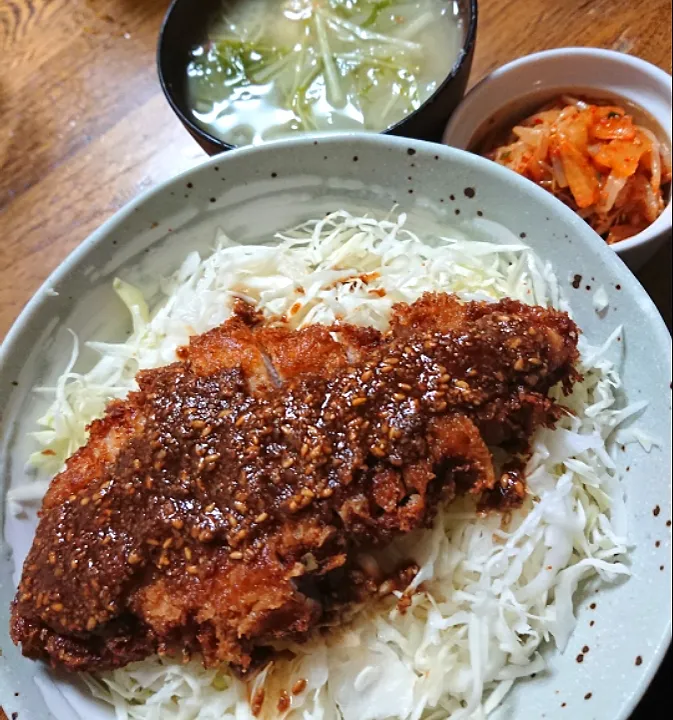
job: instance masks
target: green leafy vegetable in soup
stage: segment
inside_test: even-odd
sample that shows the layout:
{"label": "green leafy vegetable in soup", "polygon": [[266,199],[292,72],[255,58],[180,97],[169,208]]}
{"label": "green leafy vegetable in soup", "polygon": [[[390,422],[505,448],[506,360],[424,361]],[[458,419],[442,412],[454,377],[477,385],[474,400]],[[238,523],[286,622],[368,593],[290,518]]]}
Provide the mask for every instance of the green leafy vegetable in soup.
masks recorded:
{"label": "green leafy vegetable in soup", "polygon": [[296,132],[339,130],[384,130],[421,105],[450,71],[460,52],[462,32],[455,2],[442,0],[236,0],[226,3],[222,16],[210,29],[207,41],[193,49],[187,71],[189,99],[194,117],[204,129],[234,145],[255,144]]}

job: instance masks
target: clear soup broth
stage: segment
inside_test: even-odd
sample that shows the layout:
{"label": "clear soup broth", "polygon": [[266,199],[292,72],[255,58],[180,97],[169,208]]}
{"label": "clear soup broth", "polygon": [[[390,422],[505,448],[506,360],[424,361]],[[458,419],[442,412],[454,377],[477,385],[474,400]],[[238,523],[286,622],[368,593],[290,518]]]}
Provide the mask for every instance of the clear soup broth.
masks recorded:
{"label": "clear soup broth", "polygon": [[205,42],[193,48],[187,70],[189,102],[195,121],[209,133],[234,146],[257,144],[294,133],[355,130],[382,131],[401,120],[428,99],[451,70],[462,50],[463,30],[456,2],[443,0],[240,0],[223,4],[222,14],[211,23]]}

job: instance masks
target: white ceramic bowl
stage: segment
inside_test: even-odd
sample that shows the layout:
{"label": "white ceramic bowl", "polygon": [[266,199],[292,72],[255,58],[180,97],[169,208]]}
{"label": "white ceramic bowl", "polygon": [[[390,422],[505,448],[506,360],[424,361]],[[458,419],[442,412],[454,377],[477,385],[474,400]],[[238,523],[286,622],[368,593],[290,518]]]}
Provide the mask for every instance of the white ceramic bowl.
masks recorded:
{"label": "white ceramic bowl", "polygon": [[[487,76],[470,91],[451,117],[443,137],[443,142],[450,146],[471,150],[481,130],[534,110],[564,91],[573,91],[597,98],[623,98],[645,110],[661,129],[670,147],[673,143],[671,124],[672,77],[657,67],[638,58],[614,51],[592,48],[561,48],[529,55],[502,66]],[[644,231],[612,246],[619,256],[635,271],[664,243],[671,240],[672,215],[670,201],[662,215]]]}
{"label": "white ceramic bowl", "polygon": [[[658,666],[670,640],[671,533],[665,523],[670,519],[671,351],[669,335],[650,298],[616,255],[574,214],[542,189],[492,162],[452,148],[380,135],[344,135],[315,140],[305,138],[234,151],[215,158],[139,197],[80,245],[56,270],[23,311],[0,350],[0,515],[3,527],[0,550],[0,701],[9,716],[18,711],[20,720],[112,719],[114,713],[97,705],[76,680],[53,673],[43,665],[24,658],[8,637],[9,606],[15,591],[18,570],[33,538],[35,513],[21,519],[4,513],[6,488],[26,482],[24,465],[34,445],[26,438],[50,399],[32,392],[36,385],[53,383],[70,357],[73,329],[81,339],[123,338],[128,326],[127,316],[111,286],[115,275],[136,283],[176,269],[190,250],[209,251],[219,225],[242,243],[268,239],[274,231],[339,208],[388,212],[395,201],[408,214],[410,227],[435,231],[458,226],[466,229],[479,213],[521,235],[554,266],[574,314],[589,341],[597,344],[617,326],[624,325],[623,358],[620,369],[629,400],[649,399],[649,407],[638,420],[638,427],[660,438],[663,445],[648,454],[631,444],[615,460],[623,470],[630,527],[633,577],[588,597],[586,588],[576,603],[578,625],[564,654],[548,650],[549,671],[518,684],[490,720],[569,720],[626,720]],[[609,308],[599,315],[593,308],[594,289],[602,285],[608,292]],[[571,287],[572,277],[580,272],[593,290]],[[586,644],[590,649],[581,665],[574,659]]]}

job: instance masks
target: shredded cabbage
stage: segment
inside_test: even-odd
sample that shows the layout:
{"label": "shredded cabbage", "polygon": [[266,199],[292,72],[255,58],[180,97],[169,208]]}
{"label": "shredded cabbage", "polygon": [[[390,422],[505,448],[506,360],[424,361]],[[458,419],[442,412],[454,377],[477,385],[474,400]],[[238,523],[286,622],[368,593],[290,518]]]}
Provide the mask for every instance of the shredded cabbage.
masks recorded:
{"label": "shredded cabbage", "polygon": [[592,299],[594,308],[599,314],[605,311],[605,310],[609,305],[609,298],[605,287],[601,285],[598,289],[594,294]]}
{"label": "shredded cabbage", "polygon": [[[529,497],[507,522],[496,514],[481,518],[468,498],[459,500],[440,513],[433,528],[400,539],[373,560],[384,565],[403,558],[416,560],[420,568],[405,612],[393,596],[362,610],[344,627],[292,649],[295,658],[269,664],[249,686],[223,669],[204,669],[197,659],[186,664],[158,657],[86,679],[94,695],[111,704],[118,720],[253,720],[249,699],[263,688],[266,698],[261,717],[295,720],[481,720],[498,706],[517,679],[543,671],[542,644],[552,639],[562,651],[575,625],[573,597],[579,583],[594,575],[608,582],[630,573],[623,562],[628,552],[626,513],[612,448],[617,427],[644,409],[641,403],[625,407],[617,364],[608,358],[621,327],[599,348],[591,348],[581,339],[583,381],[562,401],[574,412],[563,417],[557,429],[537,432],[527,470]],[[53,392],[54,400],[35,436],[44,449],[32,461],[52,472],[86,439],[85,425],[103,412],[106,401],[132,390],[136,371],[174,361],[176,348],[226,319],[237,296],[254,303],[267,315],[285,316],[292,327],[338,319],[385,328],[393,303],[413,300],[426,291],[451,291],[466,299],[497,299],[505,297],[568,309],[551,268],[503,227],[481,220],[478,229],[493,236],[494,242],[476,241],[452,230],[452,237],[419,237],[405,227],[406,216],[381,220],[340,211],[275,236],[278,245],[239,246],[220,231],[215,251],[205,259],[191,253],[177,272],[161,284],[165,299],[150,313],[141,291],[118,280],[114,288],[133,316],[133,333],[124,344],[89,343],[102,357],[88,373],[74,372],[78,346]],[[299,679],[307,682],[284,713],[275,708],[280,691],[292,689]]]}

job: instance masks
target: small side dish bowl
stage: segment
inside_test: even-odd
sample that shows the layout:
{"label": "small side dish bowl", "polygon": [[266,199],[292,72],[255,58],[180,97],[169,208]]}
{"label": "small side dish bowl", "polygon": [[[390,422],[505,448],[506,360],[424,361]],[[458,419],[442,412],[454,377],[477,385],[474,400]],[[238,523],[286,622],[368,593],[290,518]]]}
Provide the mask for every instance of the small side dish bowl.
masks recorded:
{"label": "small side dish bowl", "polygon": [[[247,0],[204,0],[196,5],[192,0],[173,0],[163,22],[159,37],[157,56],[158,72],[161,85],[169,104],[187,130],[208,154],[213,155],[235,148],[197,123],[188,101],[187,82],[187,67],[193,47],[204,39],[207,25],[215,13],[235,1],[242,2]],[[388,134],[426,140],[439,141],[447,121],[464,96],[471,68],[476,39],[478,8],[478,0],[446,0],[448,5],[455,5],[462,27],[462,39],[457,58],[448,74],[438,85],[435,91],[415,110],[381,132]],[[309,134],[300,132],[296,135]]]}
{"label": "small side dish bowl", "polygon": [[[443,136],[444,144],[474,151],[486,133],[520,119],[563,93],[570,93],[601,101],[623,101],[636,115],[636,119],[650,129],[671,147],[673,143],[671,120],[672,100],[672,80],[670,75],[657,67],[638,58],[614,51],[592,48],[561,48],[525,56],[501,67],[486,77],[469,92],[451,117]],[[654,223],[636,235],[612,245],[616,253],[634,270],[642,266],[663,243],[671,240],[672,217],[670,192],[664,211]]]}

